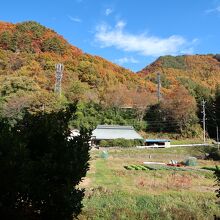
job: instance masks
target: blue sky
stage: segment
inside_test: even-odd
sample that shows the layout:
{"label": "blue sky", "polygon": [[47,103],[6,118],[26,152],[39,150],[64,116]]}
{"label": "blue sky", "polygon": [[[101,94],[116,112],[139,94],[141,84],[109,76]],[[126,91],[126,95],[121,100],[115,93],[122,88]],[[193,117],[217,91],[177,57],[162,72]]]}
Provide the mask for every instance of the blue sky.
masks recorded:
{"label": "blue sky", "polygon": [[87,53],[101,56],[111,61],[134,71],[140,70],[153,61],[159,56],[171,54],[172,55],[193,54],[220,53],[220,30],[219,26],[220,22],[220,0],[61,0],[2,0],[1,7],[0,20],[15,23],[30,20],[34,20],[54,30],[60,34],[72,44],[78,47]]}

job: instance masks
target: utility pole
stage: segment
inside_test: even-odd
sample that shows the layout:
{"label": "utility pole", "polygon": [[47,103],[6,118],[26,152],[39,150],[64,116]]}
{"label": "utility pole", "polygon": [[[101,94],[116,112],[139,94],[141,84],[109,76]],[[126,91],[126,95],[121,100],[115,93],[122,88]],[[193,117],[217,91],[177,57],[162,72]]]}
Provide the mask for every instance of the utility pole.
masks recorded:
{"label": "utility pole", "polygon": [[217,139],[217,143],[218,149],[219,151],[219,137],[218,128],[218,124],[216,127]]}
{"label": "utility pole", "polygon": [[54,92],[60,95],[61,95],[62,86],[61,85],[62,77],[63,75],[64,65],[60,63],[59,63],[55,65],[56,71],[56,76],[55,74],[56,80],[55,85]]}
{"label": "utility pole", "polygon": [[158,104],[160,102],[161,98],[161,90],[160,92],[161,88],[161,83],[160,72],[158,72],[157,75],[157,90]]}
{"label": "utility pole", "polygon": [[206,120],[205,105],[206,101],[203,100],[202,102],[202,106],[203,110],[202,109],[203,119],[203,140],[205,144],[206,141]]}

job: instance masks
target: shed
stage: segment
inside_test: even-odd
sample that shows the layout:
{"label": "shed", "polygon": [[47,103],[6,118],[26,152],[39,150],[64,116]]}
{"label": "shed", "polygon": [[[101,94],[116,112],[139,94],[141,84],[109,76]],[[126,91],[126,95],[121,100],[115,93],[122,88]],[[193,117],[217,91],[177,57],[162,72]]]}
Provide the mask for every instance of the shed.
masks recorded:
{"label": "shed", "polygon": [[110,125],[98,125],[94,131],[93,129],[92,136],[92,140],[96,143],[97,143],[102,140],[109,140],[118,139],[120,138],[133,140],[138,139],[140,140],[143,139],[134,129],[132,126],[128,126]]}
{"label": "shed", "polygon": [[167,148],[165,147],[170,147],[170,140],[164,139],[146,139],[145,142],[145,146],[154,147],[163,147]]}

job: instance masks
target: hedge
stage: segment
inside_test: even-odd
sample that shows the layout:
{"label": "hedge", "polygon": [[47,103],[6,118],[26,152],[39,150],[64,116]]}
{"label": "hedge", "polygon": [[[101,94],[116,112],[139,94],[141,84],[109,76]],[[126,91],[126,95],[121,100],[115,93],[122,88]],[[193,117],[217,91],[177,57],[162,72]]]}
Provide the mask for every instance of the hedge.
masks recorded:
{"label": "hedge", "polygon": [[99,146],[104,147],[131,147],[143,145],[144,141],[142,140],[137,139],[131,140],[120,138],[119,139],[109,140],[101,140]]}

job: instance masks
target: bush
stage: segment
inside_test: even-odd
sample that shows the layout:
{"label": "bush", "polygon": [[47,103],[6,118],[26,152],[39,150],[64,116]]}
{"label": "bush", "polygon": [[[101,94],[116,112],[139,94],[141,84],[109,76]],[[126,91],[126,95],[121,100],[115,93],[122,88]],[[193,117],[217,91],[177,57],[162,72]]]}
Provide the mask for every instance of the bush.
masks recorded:
{"label": "bush", "polygon": [[218,188],[217,190],[216,188],[216,192],[215,190],[216,194],[216,197],[219,198],[220,198],[220,169],[217,165],[216,168],[216,169],[214,173],[216,185]]}
{"label": "bush", "polygon": [[220,150],[219,150],[216,148],[212,148],[209,153],[208,159],[212,159],[216,161],[220,160]]}
{"label": "bush", "polygon": [[99,145],[102,147],[131,147],[143,145],[144,141],[145,140],[140,140],[138,139],[132,140],[120,138],[116,139],[110,140],[101,140]]}
{"label": "bush", "polygon": [[108,141],[104,140],[101,140],[99,145],[102,147],[108,147],[109,144]]}
{"label": "bush", "polygon": [[68,219],[75,217],[80,213],[82,206],[81,202],[84,195],[84,190],[76,187],[85,175],[88,169],[89,152],[89,137],[86,131],[83,131],[80,136],[69,139],[70,131],[68,127],[68,123],[75,108],[69,107],[68,109],[50,113],[40,113],[36,115],[25,114],[24,118],[13,127],[11,127],[6,118],[0,121],[0,180],[0,213],[1,219]]}
{"label": "bush", "polygon": [[132,142],[133,141],[129,140],[120,138],[119,139],[115,139],[114,141],[114,145],[120,147],[131,147],[132,145],[131,141]]}
{"label": "bush", "polygon": [[134,146],[143,146],[144,144],[144,139],[134,139]]}

